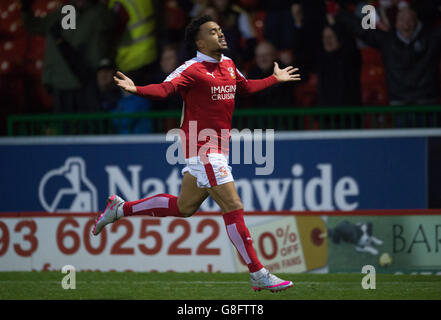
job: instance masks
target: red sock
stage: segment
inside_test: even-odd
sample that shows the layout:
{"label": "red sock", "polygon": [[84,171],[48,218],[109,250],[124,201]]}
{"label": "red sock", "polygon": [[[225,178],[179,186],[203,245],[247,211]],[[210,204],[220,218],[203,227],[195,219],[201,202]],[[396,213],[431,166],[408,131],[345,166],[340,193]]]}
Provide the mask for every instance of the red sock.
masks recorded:
{"label": "red sock", "polygon": [[260,262],[257,256],[252,244],[252,240],[248,229],[245,224],[243,216],[243,209],[239,209],[234,211],[223,214],[223,216],[229,238],[248,267],[250,272],[255,272],[263,268],[263,266]]}
{"label": "red sock", "polygon": [[160,194],[147,198],[130,202],[125,202],[123,206],[124,216],[141,215],[147,215],[155,217],[165,217],[170,216],[179,217],[183,217],[180,212],[178,208],[177,203],[178,198],[172,195],[166,194]]}

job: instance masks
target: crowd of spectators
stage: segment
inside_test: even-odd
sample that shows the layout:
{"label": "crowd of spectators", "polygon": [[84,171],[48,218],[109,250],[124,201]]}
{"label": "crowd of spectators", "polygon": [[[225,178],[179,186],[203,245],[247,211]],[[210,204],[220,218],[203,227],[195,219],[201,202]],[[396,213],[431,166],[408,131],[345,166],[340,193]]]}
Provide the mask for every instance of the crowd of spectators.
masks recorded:
{"label": "crowd of spectators", "polygon": [[[441,13],[441,0],[380,0],[376,1],[338,0],[47,0],[1,0],[0,5],[0,72],[1,134],[5,133],[5,120],[8,114],[32,113],[131,112],[154,110],[179,110],[183,103],[178,95],[161,101],[149,101],[120,91],[113,83],[112,77],[116,69],[124,72],[139,85],[160,82],[183,62],[192,57],[183,44],[185,26],[194,17],[205,14],[211,15],[221,25],[231,50],[226,54],[234,59],[238,68],[250,79],[266,77],[272,73],[273,61],[278,61],[280,66],[293,65],[300,68],[302,82],[277,85],[250,97],[239,97],[236,102],[240,108],[274,108],[376,105],[431,105],[440,103]],[[363,17],[362,7],[368,4],[376,8],[376,29],[363,29],[360,22]],[[146,121],[135,123],[119,123],[123,131],[145,132],[152,129],[150,123]],[[61,10],[64,5],[72,5],[76,9],[75,30],[62,28],[69,12]]]}

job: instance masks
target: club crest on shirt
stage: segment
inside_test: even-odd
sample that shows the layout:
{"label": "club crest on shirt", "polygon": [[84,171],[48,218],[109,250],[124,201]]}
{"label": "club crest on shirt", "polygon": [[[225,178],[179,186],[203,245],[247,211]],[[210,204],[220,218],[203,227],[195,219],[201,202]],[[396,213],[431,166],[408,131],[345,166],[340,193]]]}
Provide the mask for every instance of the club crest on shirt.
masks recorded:
{"label": "club crest on shirt", "polygon": [[236,79],[236,76],[233,68],[231,67],[229,67],[228,70],[230,73],[230,75],[232,79]]}
{"label": "club crest on shirt", "polygon": [[228,172],[224,166],[223,166],[219,168],[220,176],[222,178],[224,178],[228,176]]}

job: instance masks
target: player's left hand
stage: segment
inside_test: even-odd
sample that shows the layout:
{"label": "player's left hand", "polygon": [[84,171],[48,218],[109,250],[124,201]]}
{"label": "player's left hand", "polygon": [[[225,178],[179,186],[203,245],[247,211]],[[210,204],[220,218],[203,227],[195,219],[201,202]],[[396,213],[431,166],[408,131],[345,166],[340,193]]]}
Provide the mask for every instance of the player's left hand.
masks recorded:
{"label": "player's left hand", "polygon": [[297,81],[301,80],[300,75],[299,73],[295,73],[300,69],[289,66],[283,69],[280,69],[278,63],[274,61],[274,69],[273,74],[277,79],[279,82],[296,81]]}

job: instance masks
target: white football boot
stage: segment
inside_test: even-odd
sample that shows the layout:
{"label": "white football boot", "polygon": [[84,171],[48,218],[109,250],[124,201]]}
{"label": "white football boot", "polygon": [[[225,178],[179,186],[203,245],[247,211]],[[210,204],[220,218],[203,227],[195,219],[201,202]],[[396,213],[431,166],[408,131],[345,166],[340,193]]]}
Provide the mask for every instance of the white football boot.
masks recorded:
{"label": "white football boot", "polygon": [[117,213],[118,209],[123,205],[125,201],[118,196],[116,195],[111,195],[107,200],[107,205],[105,209],[101,215],[97,218],[93,231],[93,235],[98,235],[101,231],[107,224],[112,223],[118,220],[119,218]]}
{"label": "white football boot", "polygon": [[293,282],[283,280],[270,273],[269,271],[265,269],[262,276],[258,278],[254,278],[251,274],[250,279],[252,287],[254,291],[260,291],[264,289],[269,290],[272,292],[276,292],[283,291],[293,286]]}

